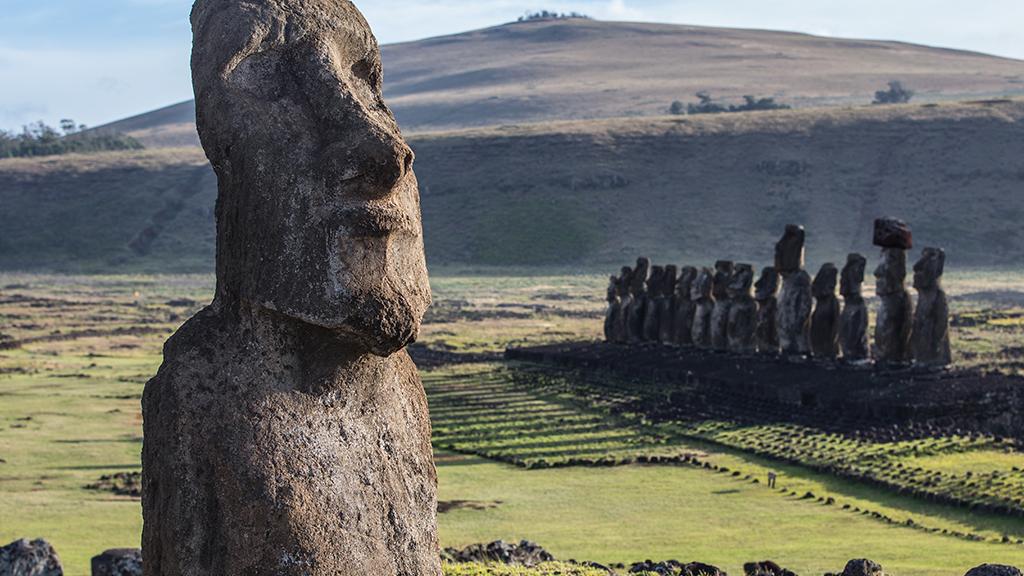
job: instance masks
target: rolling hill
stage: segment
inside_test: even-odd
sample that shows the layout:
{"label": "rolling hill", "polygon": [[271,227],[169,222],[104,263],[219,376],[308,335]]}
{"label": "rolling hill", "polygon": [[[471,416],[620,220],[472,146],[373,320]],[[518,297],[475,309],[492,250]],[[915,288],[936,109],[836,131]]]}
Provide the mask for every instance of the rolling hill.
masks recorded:
{"label": "rolling hill", "polygon": [[[918,244],[946,247],[950,267],[1021,266],[1024,257],[1024,100],[994,100],[965,103],[815,109],[708,116],[603,119],[419,133],[409,138],[417,154],[428,258],[432,265],[537,265],[611,268],[645,253],[661,261],[707,264],[720,257],[762,265],[770,260],[774,242],[787,222],[806,224],[810,265],[843,260],[850,249],[874,256],[870,241],[871,220],[890,213],[911,220]],[[200,148],[188,147],[0,162],[0,269],[53,269],[69,271],[207,271],[212,269],[216,183]]]}
{"label": "rolling hill", "polygon": [[[959,100],[1024,95],[1024,62],[981,54],[895,42],[838,39],[784,32],[572,19],[514,23],[456,35],[384,46],[385,97],[407,133],[538,122],[662,115],[674,100],[695,101],[694,93],[702,90],[727,101],[738,101],[744,95],[769,96],[799,108],[867,104],[890,80],[901,80],[924,101]],[[193,102],[185,102],[104,127],[129,133],[150,147],[196,144]]]}

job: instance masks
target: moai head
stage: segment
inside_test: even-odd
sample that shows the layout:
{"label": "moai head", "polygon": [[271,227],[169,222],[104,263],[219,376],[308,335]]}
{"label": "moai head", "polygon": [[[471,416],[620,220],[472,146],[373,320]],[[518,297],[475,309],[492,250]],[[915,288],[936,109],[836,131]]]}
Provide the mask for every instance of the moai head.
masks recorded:
{"label": "moai head", "polygon": [[699,271],[691,288],[691,299],[695,301],[705,299],[710,299],[712,295],[712,288],[714,276],[714,271],[705,267]]}
{"label": "moai head", "polygon": [[417,181],[412,170],[414,158],[382,96],[382,69],[378,44],[361,14],[349,0],[197,0],[192,11],[193,42],[192,67],[198,130],[206,153],[218,176],[217,298],[221,302],[242,302],[333,331],[357,347],[384,357],[413,342],[431,298],[424,256]]}
{"label": "moai head", "polygon": [[621,267],[617,289],[618,287],[618,294],[620,298],[627,296],[629,292],[632,281],[633,272],[632,268],[628,266]]}
{"label": "moai head", "polygon": [[906,265],[906,251],[901,249],[883,249],[882,254],[882,259],[874,273],[876,280],[876,293],[880,296],[896,294],[905,290]]}
{"label": "moai head", "polygon": [[774,267],[767,267],[762,270],[761,275],[755,286],[755,299],[761,302],[767,301],[777,296],[779,288],[779,275],[777,271]]}
{"label": "moai head", "polygon": [[698,270],[694,267],[690,266],[686,266],[681,269],[675,292],[678,297],[685,300],[691,298],[691,291],[698,274]]}
{"label": "moai head", "polygon": [[644,256],[637,259],[637,263],[632,276],[632,281],[630,286],[630,290],[633,295],[640,295],[645,293],[646,285],[650,272],[650,260]]}
{"label": "moai head", "polygon": [[736,264],[733,274],[728,284],[727,290],[729,298],[735,299],[746,296],[749,297],[751,293],[754,276],[754,267],[748,264]]}
{"label": "moai head", "polygon": [[783,275],[800,270],[804,265],[805,243],[805,231],[802,226],[794,225],[787,225],[783,236],[776,245],[775,252],[775,267],[777,272]]}
{"label": "moai head", "polygon": [[945,256],[945,252],[941,248],[923,248],[921,257],[914,266],[914,276],[913,285],[916,290],[928,290],[941,288],[941,278],[944,272]]}
{"label": "moai head", "polygon": [[840,292],[845,297],[853,297],[862,295],[862,287],[865,276],[867,260],[864,256],[856,253],[852,253],[848,255],[848,260],[841,273]]}
{"label": "moai head", "polygon": [[670,297],[674,294],[678,278],[678,268],[674,265],[666,265],[664,269],[664,273],[662,285],[662,294],[665,296]]}
{"label": "moai head", "polygon": [[724,299],[728,298],[728,289],[729,283],[734,273],[734,263],[730,261],[721,260],[716,262],[713,282],[712,293],[716,299]]}
{"label": "moai head", "polygon": [[657,265],[651,267],[651,273],[646,284],[646,290],[648,295],[653,298],[661,295],[662,291],[662,286],[664,278],[664,267]]}
{"label": "moai head", "polygon": [[834,297],[835,293],[838,275],[838,269],[833,263],[826,263],[821,267],[812,284],[812,294],[817,299],[821,299]]}

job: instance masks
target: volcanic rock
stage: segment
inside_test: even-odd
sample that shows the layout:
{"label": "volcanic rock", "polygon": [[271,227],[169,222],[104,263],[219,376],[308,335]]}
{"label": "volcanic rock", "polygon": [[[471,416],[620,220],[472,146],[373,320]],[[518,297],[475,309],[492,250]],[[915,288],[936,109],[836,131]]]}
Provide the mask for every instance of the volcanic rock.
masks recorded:
{"label": "volcanic rock", "polygon": [[143,576],[142,553],[140,549],[110,549],[92,558],[91,563],[92,576]]}
{"label": "volcanic rock", "polygon": [[0,576],[63,576],[63,569],[59,558],[53,547],[46,540],[38,539],[31,542],[25,539],[20,539],[0,548]]}
{"label": "volcanic rock", "polygon": [[1024,576],[1024,573],[1018,568],[1006,565],[990,564],[983,564],[968,571],[964,576]]}
{"label": "volcanic rock", "polygon": [[901,220],[894,218],[880,218],[875,221],[873,243],[882,248],[892,248],[904,250],[908,250],[913,248],[912,232],[908,224]]}

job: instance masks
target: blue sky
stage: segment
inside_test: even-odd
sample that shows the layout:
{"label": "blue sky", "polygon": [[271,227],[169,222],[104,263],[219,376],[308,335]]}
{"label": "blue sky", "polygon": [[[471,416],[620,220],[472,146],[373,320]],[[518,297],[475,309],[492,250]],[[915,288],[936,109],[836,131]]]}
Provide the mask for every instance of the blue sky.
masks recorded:
{"label": "blue sky", "polygon": [[[66,116],[92,126],[188,99],[191,95],[188,65],[190,38],[188,19],[191,0],[0,0],[0,128],[13,129],[38,118],[53,123]],[[669,22],[706,25],[790,30],[831,36],[897,40],[980,51],[1024,60],[1024,0],[747,0],[379,0],[356,0],[383,44],[464,31],[509,21],[528,10],[582,11],[600,19]]]}

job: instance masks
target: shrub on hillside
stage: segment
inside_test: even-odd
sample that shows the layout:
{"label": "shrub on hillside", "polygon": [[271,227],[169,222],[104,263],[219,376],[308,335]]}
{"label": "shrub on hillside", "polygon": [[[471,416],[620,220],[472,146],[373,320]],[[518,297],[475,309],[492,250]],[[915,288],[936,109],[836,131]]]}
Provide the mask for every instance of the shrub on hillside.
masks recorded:
{"label": "shrub on hillside", "polygon": [[890,81],[888,90],[880,90],[876,92],[873,104],[902,104],[910,102],[915,94],[915,92],[904,87],[900,81]]}
{"label": "shrub on hillside", "polygon": [[776,102],[772,97],[760,98],[750,95],[744,95],[744,104],[726,106],[715,102],[708,92],[703,91],[696,93],[699,103],[691,103],[684,108],[682,102],[677,101],[673,102],[670,108],[670,114],[712,114],[732,112],[761,111],[771,110],[790,109],[790,106]]}
{"label": "shrub on hillside", "polygon": [[0,158],[45,156],[72,153],[84,153],[115,150],[129,150],[142,149],[143,145],[133,138],[119,133],[85,132],[85,125],[76,125],[72,119],[61,120],[61,129],[54,128],[40,121],[24,127],[20,134],[0,130]]}
{"label": "shrub on hillside", "polygon": [[578,19],[591,19],[591,17],[587,15],[577,12],[561,13],[545,10],[535,12],[529,12],[519,17],[518,22],[524,22],[540,20]]}

